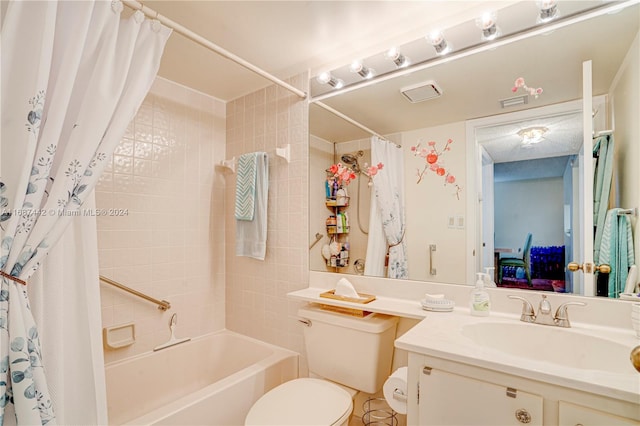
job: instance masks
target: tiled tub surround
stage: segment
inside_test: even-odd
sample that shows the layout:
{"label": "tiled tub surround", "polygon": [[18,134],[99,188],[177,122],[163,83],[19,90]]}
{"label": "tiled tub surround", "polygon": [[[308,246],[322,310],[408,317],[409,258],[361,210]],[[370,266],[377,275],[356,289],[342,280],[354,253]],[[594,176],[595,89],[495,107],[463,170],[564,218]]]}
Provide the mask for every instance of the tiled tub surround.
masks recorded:
{"label": "tiled tub surround", "polygon": [[[269,187],[267,248],[265,261],[235,256],[235,224],[234,211],[235,189],[235,175],[226,174],[227,184],[225,192],[226,202],[225,216],[226,264],[226,328],[303,354],[302,330],[296,316],[300,302],[287,300],[287,292],[307,287],[308,279],[308,150],[308,102],[274,85],[227,103],[227,158],[238,157],[245,153],[264,151],[269,153]],[[291,163],[275,156],[274,150],[287,144],[291,146]],[[300,75],[288,80],[294,86],[306,91],[307,75]]]}
{"label": "tiled tub surround", "polygon": [[134,321],[136,326],[136,344],[124,349],[105,351],[105,360],[109,362],[145,352],[166,341],[169,336],[168,321],[173,312],[178,314],[177,337],[194,337],[224,328],[224,255],[224,225],[221,219],[224,214],[224,177],[214,170],[215,161],[225,158],[225,104],[221,101],[183,87],[164,79],[158,78],[112,157],[112,165],[105,171],[96,189],[97,209],[112,209],[121,215],[98,216],[99,261],[101,274],[159,299],[171,301],[172,309],[163,313],[152,304],[104,284],[101,288],[103,327]]}
{"label": "tiled tub surround", "polygon": [[298,354],[226,330],[199,337],[191,341],[158,351],[140,355],[129,359],[108,364],[106,370],[109,423],[143,425],[164,424],[199,425],[203,424],[222,425],[241,425],[251,407],[257,399],[274,387],[298,376]]}

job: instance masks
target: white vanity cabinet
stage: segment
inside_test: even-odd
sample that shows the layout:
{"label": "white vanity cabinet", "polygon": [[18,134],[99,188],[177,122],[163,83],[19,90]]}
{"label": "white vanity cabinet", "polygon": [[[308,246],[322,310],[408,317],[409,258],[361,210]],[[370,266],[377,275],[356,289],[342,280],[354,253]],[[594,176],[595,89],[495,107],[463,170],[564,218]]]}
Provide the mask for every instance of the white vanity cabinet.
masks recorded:
{"label": "white vanity cabinet", "polygon": [[528,393],[519,390],[425,366],[419,377],[420,400],[418,408],[419,424],[424,425],[466,425],[487,426],[502,425],[506,426],[517,425],[526,423],[532,426],[542,426],[543,400],[542,396]]}
{"label": "white vanity cabinet", "polygon": [[408,425],[454,425],[458,426],[467,425],[510,425],[571,426],[576,425],[591,426],[640,425],[640,405],[538,381],[437,357],[409,352],[408,385],[409,391],[407,421]]}
{"label": "white vanity cabinet", "polygon": [[[639,425],[640,421],[634,421],[633,419],[622,417],[598,410],[570,403],[563,401],[559,401],[559,424],[564,425],[579,426],[577,425],[588,426],[622,426]],[[637,410],[640,411],[640,406]]]}

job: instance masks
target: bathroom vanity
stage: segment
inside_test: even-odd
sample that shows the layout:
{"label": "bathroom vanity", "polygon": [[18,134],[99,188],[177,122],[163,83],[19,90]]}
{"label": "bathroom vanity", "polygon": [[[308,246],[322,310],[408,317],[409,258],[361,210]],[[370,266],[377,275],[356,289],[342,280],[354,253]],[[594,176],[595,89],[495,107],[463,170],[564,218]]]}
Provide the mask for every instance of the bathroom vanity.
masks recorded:
{"label": "bathroom vanity", "polygon": [[[489,289],[493,309],[489,317],[472,317],[466,307],[468,300],[468,288],[431,283],[426,284],[396,280],[392,288],[386,279],[367,277],[351,277],[357,291],[376,295],[376,300],[367,305],[367,310],[418,321],[395,339],[395,347],[407,354],[407,424],[412,425],[578,425],[589,426],[640,425],[640,375],[633,367],[629,358],[632,349],[640,343],[630,325],[631,305],[623,302],[614,303],[602,299],[540,293],[532,293],[526,297],[540,312],[539,303],[547,298],[553,312],[565,303],[588,304],[584,306],[569,306],[570,328],[524,322],[520,320],[520,300],[513,300],[514,292],[501,289]],[[311,272],[310,287],[287,294],[292,300],[336,305],[340,307],[357,308],[353,303],[320,298],[320,294],[334,287],[341,274],[324,274]],[[431,294],[442,293],[457,303],[453,312],[427,312],[421,308],[420,301],[426,291]]]}
{"label": "bathroom vanity", "polygon": [[492,313],[488,318],[471,317],[464,309],[451,313],[433,313],[396,341],[396,348],[408,350],[408,424],[433,425],[599,425],[640,425],[640,377],[629,361],[629,350],[639,342],[632,333],[607,327],[577,326],[568,329],[520,322],[517,316]]}

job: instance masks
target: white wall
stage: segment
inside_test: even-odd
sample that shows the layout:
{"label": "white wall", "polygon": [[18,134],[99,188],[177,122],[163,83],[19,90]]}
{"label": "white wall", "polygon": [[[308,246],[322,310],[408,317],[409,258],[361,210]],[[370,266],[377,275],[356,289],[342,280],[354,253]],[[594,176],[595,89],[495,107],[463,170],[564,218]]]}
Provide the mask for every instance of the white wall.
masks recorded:
{"label": "white wall", "polygon": [[[611,97],[612,112],[614,119],[616,154],[616,164],[614,168],[619,176],[623,176],[622,180],[618,179],[619,207],[625,208],[640,208],[640,202],[640,103],[640,47],[639,36],[637,35],[629,50],[627,55],[615,78],[609,93]],[[635,218],[632,222],[635,239],[636,264],[640,265],[640,233],[637,224],[639,219]]]}
{"label": "white wall", "polygon": [[173,312],[178,314],[178,337],[193,337],[224,328],[225,305],[224,300],[224,179],[214,172],[214,162],[223,159],[225,154],[225,103],[158,77],[111,159],[111,165],[102,176],[96,188],[97,209],[122,209],[124,215],[107,215],[97,217],[100,274],[157,298],[171,301],[172,308],[165,312],[158,310],[155,305],[107,285],[101,284],[102,316],[103,327],[134,321],[136,326],[136,344],[125,349],[105,350],[105,362],[113,361],[148,351],[169,339],[168,321]]}
{"label": "white wall", "polygon": [[[527,234],[532,232],[532,246],[559,246],[564,245],[564,218],[563,181],[562,177],[550,178],[495,183],[495,246],[501,248],[511,248],[515,250],[522,248]],[[543,204],[546,208],[540,208]]]}
{"label": "white wall", "polygon": [[[415,130],[402,133],[402,141],[405,163],[406,216],[407,226],[406,234],[410,279],[417,280],[437,281],[444,283],[464,283],[466,279],[466,258],[465,254],[466,240],[465,228],[448,228],[448,217],[462,216],[466,227],[466,145],[465,122],[458,122],[439,126]],[[457,198],[455,186],[444,184],[444,178],[431,171],[426,172],[421,182],[417,184],[417,171],[423,169],[425,162],[424,158],[414,156],[410,149],[421,140],[424,147],[430,141],[436,142],[436,148],[440,151],[450,137],[453,141],[450,151],[445,152],[441,160],[456,178],[456,183],[462,187],[462,191]],[[436,244],[434,260],[436,275],[430,275],[429,252],[429,244]]]}

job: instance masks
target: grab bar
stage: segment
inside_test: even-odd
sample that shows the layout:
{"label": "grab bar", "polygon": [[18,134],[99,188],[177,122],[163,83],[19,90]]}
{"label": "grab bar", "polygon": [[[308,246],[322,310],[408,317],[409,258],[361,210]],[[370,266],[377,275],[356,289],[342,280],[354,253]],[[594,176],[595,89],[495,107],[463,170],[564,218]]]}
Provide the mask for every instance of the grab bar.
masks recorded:
{"label": "grab bar", "polygon": [[323,237],[323,235],[319,233],[316,233],[315,237],[315,241],[312,242],[309,247],[310,251]]}
{"label": "grab bar", "polygon": [[138,291],[117,282],[105,277],[100,274],[99,279],[104,282],[136,296],[151,302],[157,304],[159,310],[165,311],[171,308],[170,302],[163,300],[159,300]]}
{"label": "grab bar", "polygon": [[430,271],[430,275],[436,275],[436,269],[435,265],[434,254],[436,251],[436,244],[430,244],[429,247],[429,253]]}

